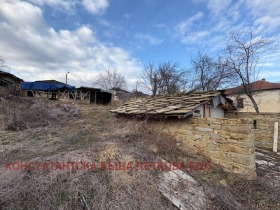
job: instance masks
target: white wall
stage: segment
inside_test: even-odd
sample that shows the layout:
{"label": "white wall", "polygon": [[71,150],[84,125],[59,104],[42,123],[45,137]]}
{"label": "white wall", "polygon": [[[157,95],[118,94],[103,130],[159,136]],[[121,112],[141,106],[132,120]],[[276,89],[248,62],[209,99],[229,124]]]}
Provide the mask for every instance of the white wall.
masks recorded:
{"label": "white wall", "polygon": [[[280,90],[268,90],[266,91],[254,92],[253,95],[254,98],[259,107],[260,112],[280,112]],[[236,98],[240,97],[243,98],[244,98],[244,108],[240,109],[237,110],[240,112],[255,112],[255,110],[251,101],[245,94],[241,94],[239,95],[229,95],[228,97],[232,99],[236,106]]]}
{"label": "white wall", "polygon": [[[224,110],[218,107],[215,107],[211,106],[210,108],[211,118],[224,118]],[[200,105],[200,106],[193,110],[200,110],[201,116],[202,119],[204,115],[204,105]]]}
{"label": "white wall", "polygon": [[204,109],[203,105],[200,105],[200,106],[194,109],[194,112],[196,110],[200,110],[201,118],[203,117],[204,113]]}
{"label": "white wall", "polygon": [[210,110],[211,114],[211,118],[224,118],[224,110],[218,107],[214,108],[216,107],[211,106]]}
{"label": "white wall", "polygon": [[213,104],[210,108],[211,118],[224,118],[224,110],[219,107],[217,107],[218,104],[223,103],[224,100],[221,99],[220,96],[217,96],[212,99],[213,101],[212,105]]}

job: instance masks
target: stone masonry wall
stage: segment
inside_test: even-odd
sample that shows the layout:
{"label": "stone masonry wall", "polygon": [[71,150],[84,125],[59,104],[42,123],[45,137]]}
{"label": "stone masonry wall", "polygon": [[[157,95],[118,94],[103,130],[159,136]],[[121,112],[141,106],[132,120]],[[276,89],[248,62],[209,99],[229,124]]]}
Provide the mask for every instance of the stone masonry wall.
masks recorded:
{"label": "stone masonry wall", "polygon": [[152,121],[152,123],[156,125],[157,129],[162,132],[168,133],[176,137],[176,138],[183,148],[189,152],[201,154],[210,158],[213,163],[222,166],[225,171],[239,174],[249,179],[254,179],[256,176],[255,151],[254,134],[252,131],[252,121],[239,119],[223,119],[201,118],[190,118],[188,119],[178,119],[162,121]]}
{"label": "stone masonry wall", "polygon": [[[244,118],[255,121],[255,126],[253,126],[254,134],[255,132],[255,137],[256,147],[262,148],[266,148],[272,150],[273,146],[274,125],[275,122],[278,122],[280,125],[280,113],[259,113],[261,114],[253,113],[238,113],[230,112],[225,114],[225,117],[233,119],[237,119]],[[279,143],[280,137],[280,131],[278,134],[278,148],[280,148],[280,141]]]}

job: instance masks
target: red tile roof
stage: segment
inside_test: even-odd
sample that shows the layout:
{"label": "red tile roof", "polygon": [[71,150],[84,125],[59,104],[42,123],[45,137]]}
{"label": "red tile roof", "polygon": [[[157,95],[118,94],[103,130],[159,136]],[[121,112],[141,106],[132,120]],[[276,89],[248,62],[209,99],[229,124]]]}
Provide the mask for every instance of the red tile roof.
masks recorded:
{"label": "red tile roof", "polygon": [[[261,80],[254,82],[250,84],[251,86],[251,91],[255,92],[256,91],[263,91],[267,90],[280,89],[280,83],[274,83],[268,82],[264,80]],[[225,92],[225,94],[229,95],[232,94],[237,94],[244,93],[244,88],[242,85],[240,86],[228,89]]]}

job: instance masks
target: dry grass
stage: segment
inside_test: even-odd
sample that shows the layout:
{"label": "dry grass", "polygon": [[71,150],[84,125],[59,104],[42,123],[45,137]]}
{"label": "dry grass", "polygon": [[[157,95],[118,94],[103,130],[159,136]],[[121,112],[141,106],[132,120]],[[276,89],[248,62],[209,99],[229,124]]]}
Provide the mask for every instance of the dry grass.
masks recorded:
{"label": "dry grass", "polygon": [[57,102],[51,102],[45,99],[39,99],[29,100],[31,99],[13,97],[9,98],[5,98],[1,97],[0,100],[0,113],[2,120],[2,125],[4,129],[12,131],[16,131],[45,126],[49,126],[55,124],[61,124],[66,122],[74,116],[78,116],[80,112],[73,107],[67,106],[62,106]]}
{"label": "dry grass", "polygon": [[[100,169],[87,171],[61,171],[57,172],[47,171],[22,171],[9,174],[10,178],[5,182],[1,181],[1,201],[0,206],[4,209],[175,209],[172,205],[163,198],[152,181],[153,180],[150,174],[141,171],[133,173],[126,171],[115,171],[101,170]],[[114,147],[109,146],[104,149],[100,155],[101,160],[120,161],[134,160],[132,157],[124,156]]]}
{"label": "dry grass", "polygon": [[[77,118],[67,115],[54,119],[44,115],[46,120],[42,121],[43,114],[35,120],[32,115],[45,110],[48,114],[50,109],[64,106],[53,104],[43,104],[39,100],[40,106],[36,106],[37,101],[27,102],[35,105],[30,112],[25,109],[31,106],[14,104],[13,100],[4,102],[12,104],[6,113],[2,113],[1,117],[8,118],[13,111],[13,106],[17,107],[16,119],[23,119],[28,126],[22,129],[18,127],[11,132],[6,125],[15,121],[6,118],[3,126],[7,131],[1,131],[1,153],[0,160],[3,170],[6,162],[16,161],[63,162],[71,161],[75,162],[86,161],[99,163],[103,161],[111,161],[134,162],[144,160],[141,158],[157,158],[149,156],[138,155],[135,145],[125,142],[129,136],[118,135],[118,129],[129,129],[132,125],[124,121],[120,122],[108,112],[109,107],[80,105],[81,117]],[[46,170],[24,170],[20,171],[6,170],[0,176],[0,209],[175,209],[161,194],[153,181],[153,175],[145,171],[139,171],[132,173],[128,171],[112,171],[96,169],[97,170],[64,170],[60,171]],[[32,118],[35,122],[23,117],[23,115]],[[133,139],[138,142],[141,140]]]}
{"label": "dry grass", "polygon": [[[11,161],[36,161],[45,162],[54,161],[64,162],[71,161],[75,162],[86,161],[99,163],[104,161],[119,162],[156,161],[159,157],[171,162],[208,161],[202,157],[189,155],[178,146],[175,139],[171,136],[160,134],[148,124],[142,121],[122,118],[117,118],[107,111],[112,107],[68,103],[64,105],[57,102],[43,101],[27,101],[23,99],[2,100],[0,104],[2,108],[0,115],[3,130],[0,133],[0,161],[1,165],[0,184],[0,209],[147,209],[176,209],[159,192],[154,180],[158,174],[148,171],[140,171],[134,172],[124,171],[92,170],[88,171],[80,170],[68,170],[56,171],[50,170],[18,171],[4,170],[5,163]],[[224,172],[217,165],[211,171],[188,171],[205,189],[206,194],[209,195],[209,209],[275,209],[279,203],[275,197],[280,192],[258,181],[247,181]],[[80,116],[76,117],[69,111],[73,108],[81,110]],[[59,116],[49,111],[57,109],[61,110]],[[221,186],[220,180],[225,180],[228,186]],[[7,125],[13,125],[12,129]]]}

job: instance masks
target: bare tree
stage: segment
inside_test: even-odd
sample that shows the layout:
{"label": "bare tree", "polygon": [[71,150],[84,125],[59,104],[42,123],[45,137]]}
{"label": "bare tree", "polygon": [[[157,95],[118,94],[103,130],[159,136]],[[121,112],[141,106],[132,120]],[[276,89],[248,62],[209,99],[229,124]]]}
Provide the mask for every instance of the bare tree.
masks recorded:
{"label": "bare tree", "polygon": [[152,96],[154,96],[156,95],[158,91],[159,78],[160,76],[158,71],[150,61],[148,64],[148,65],[145,66],[139,81],[138,80],[139,85],[141,85],[146,89],[152,92]]}
{"label": "bare tree", "polygon": [[215,60],[208,55],[204,53],[198,52],[196,57],[192,60],[192,67],[194,74],[194,76],[192,88],[194,90],[200,90],[204,91],[215,90],[219,88],[223,88],[233,81],[235,81],[233,79],[234,75],[227,66],[225,60],[220,57],[219,57]]}
{"label": "bare tree", "polygon": [[179,64],[174,62],[168,61],[167,62],[163,62],[158,65],[159,79],[160,77],[158,89],[159,94],[174,94],[183,91],[185,88],[186,82],[185,73],[187,72],[180,71],[178,70]]}
{"label": "bare tree", "polygon": [[249,29],[230,33],[227,39],[226,53],[227,55],[227,66],[238,76],[241,81],[242,85],[244,89],[244,93],[249,97],[254,107],[256,112],[259,113],[258,105],[255,100],[253,96],[252,90],[252,86],[253,82],[257,80],[258,75],[260,67],[263,63],[268,54],[274,49],[275,45],[275,40],[266,36],[264,32],[257,29]]}
{"label": "bare tree", "polygon": [[178,69],[179,65],[179,64],[175,62],[168,61],[166,62],[159,63],[157,67],[154,66],[151,62],[147,65],[144,68],[143,73],[138,83],[148,90],[152,93],[152,97],[158,94],[172,94],[180,92],[184,90],[185,90],[186,82],[186,72],[181,71]]}
{"label": "bare tree", "polygon": [[6,68],[7,68],[7,66],[4,58],[0,56],[0,70],[2,70]]}
{"label": "bare tree", "polygon": [[108,90],[113,88],[126,90],[127,83],[126,80],[124,76],[118,73],[116,69],[105,69],[104,72],[99,74],[96,81],[95,82],[99,87],[105,90]]}

